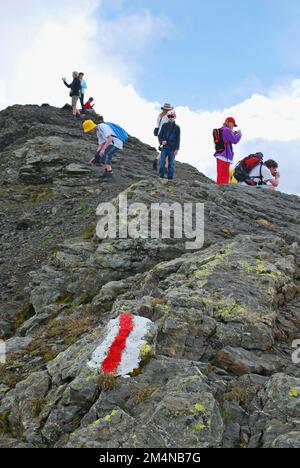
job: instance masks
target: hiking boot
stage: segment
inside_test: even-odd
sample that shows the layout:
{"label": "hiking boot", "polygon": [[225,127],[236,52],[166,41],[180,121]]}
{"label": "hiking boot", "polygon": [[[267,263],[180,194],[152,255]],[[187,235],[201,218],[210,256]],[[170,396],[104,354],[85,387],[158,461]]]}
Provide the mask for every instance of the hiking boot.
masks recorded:
{"label": "hiking boot", "polygon": [[105,174],[105,176],[103,176],[103,182],[110,182],[112,180],[113,176],[113,175],[112,171],[108,172],[108,170]]}
{"label": "hiking boot", "polygon": [[158,160],[156,159],[154,159],[153,164],[153,168],[156,172],[158,168]]}

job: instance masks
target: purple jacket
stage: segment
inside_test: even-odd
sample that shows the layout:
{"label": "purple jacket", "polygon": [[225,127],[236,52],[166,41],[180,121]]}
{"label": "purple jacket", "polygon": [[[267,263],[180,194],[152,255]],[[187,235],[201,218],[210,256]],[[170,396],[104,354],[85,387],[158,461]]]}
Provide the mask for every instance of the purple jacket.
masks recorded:
{"label": "purple jacket", "polygon": [[229,128],[225,126],[222,127],[222,132],[223,140],[225,144],[225,150],[222,152],[216,152],[214,156],[222,156],[228,159],[228,161],[232,162],[233,161],[234,153],[232,148],[232,144],[236,144],[241,140],[242,134],[239,132],[234,132]]}

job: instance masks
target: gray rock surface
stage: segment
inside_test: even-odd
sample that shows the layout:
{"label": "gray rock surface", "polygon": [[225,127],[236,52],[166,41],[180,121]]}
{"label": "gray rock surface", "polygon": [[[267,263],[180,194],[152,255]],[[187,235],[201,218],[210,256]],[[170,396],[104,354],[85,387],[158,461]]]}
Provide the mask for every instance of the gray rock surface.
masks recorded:
{"label": "gray rock surface", "polygon": [[[158,180],[151,167],[156,151],[132,137],[125,145],[124,152],[115,158],[113,181],[106,185],[99,177],[101,169],[88,165],[96,146],[95,138],[82,133],[79,122],[73,121],[68,113],[52,107],[14,106],[0,113],[0,338],[7,340],[9,355],[5,366],[0,366],[0,447],[182,447],[186,448],[223,447],[300,447],[300,366],[292,357],[294,340],[300,339],[300,259],[299,198],[277,192],[269,192],[247,187],[217,186],[191,166],[177,163],[175,180],[170,183]],[[129,205],[143,202],[149,209],[152,203],[205,203],[205,245],[194,251],[185,250],[187,238],[155,239],[147,235],[139,239],[99,240],[96,235],[96,208],[100,202],[112,202],[118,214],[118,194],[126,195]],[[151,350],[135,371],[125,377],[100,375],[87,365],[109,321],[118,317],[122,311],[150,319],[157,330],[151,340]],[[132,211],[129,220],[135,219],[137,213]]]}

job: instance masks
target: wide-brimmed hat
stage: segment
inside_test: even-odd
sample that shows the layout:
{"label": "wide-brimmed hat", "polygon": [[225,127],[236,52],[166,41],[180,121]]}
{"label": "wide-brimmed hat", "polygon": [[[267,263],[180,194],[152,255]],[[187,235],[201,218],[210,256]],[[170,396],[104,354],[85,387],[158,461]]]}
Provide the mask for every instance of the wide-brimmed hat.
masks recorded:
{"label": "wide-brimmed hat", "polygon": [[167,103],[165,103],[163,107],[160,108],[163,110],[167,110],[165,111],[173,110],[173,106],[171,104]]}

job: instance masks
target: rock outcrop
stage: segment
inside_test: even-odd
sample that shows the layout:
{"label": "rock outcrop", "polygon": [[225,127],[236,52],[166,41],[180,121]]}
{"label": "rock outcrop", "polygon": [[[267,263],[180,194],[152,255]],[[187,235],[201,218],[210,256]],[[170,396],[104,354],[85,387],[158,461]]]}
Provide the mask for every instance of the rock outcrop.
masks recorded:
{"label": "rock outcrop", "polygon": [[[122,154],[116,157],[113,182],[106,184],[100,179],[100,169],[88,164],[95,150],[94,137],[83,135],[79,124],[64,111],[52,107],[14,106],[0,113],[0,222],[1,244],[0,337],[6,341],[8,355],[7,364],[0,367],[0,446],[5,447],[252,447],[300,447],[300,367],[294,341],[300,338],[300,257],[299,198],[281,193],[236,186],[218,186],[189,165],[176,163],[176,180],[170,182],[160,181],[152,171],[152,160],[157,152],[131,136]],[[98,240],[96,233],[96,208],[100,202],[111,202],[118,209],[118,194],[126,195],[129,206],[143,202],[149,209],[152,203],[204,203],[205,244],[194,251],[185,250],[187,238],[156,239],[146,235],[140,238]],[[110,321],[123,313],[152,320],[156,330],[144,351],[140,366],[125,377],[100,373],[88,366],[97,344]]]}

